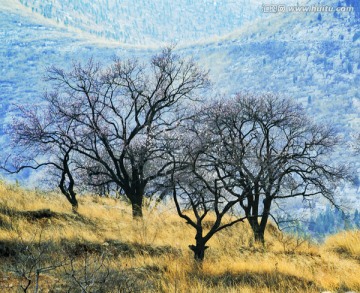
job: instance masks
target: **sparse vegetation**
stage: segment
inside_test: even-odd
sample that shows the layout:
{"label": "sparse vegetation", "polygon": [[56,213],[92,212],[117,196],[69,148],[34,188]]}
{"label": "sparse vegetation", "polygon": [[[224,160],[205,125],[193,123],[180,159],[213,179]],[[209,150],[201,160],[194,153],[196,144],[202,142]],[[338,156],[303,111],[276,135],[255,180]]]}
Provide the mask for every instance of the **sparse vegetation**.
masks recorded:
{"label": "sparse vegetation", "polygon": [[[27,275],[31,282],[25,292],[34,292],[38,283],[38,292],[283,292],[360,291],[360,281],[358,277],[360,270],[358,243],[360,231],[346,232],[329,237],[324,245],[318,245],[283,234],[270,224],[266,231],[267,242],[264,246],[254,243],[251,230],[247,223],[240,223],[219,232],[210,239],[206,257],[201,266],[193,259],[192,253],[187,247],[193,240],[193,230],[179,218],[172,204],[161,204],[150,210],[151,204],[144,208],[144,220],[132,221],[131,205],[111,198],[101,198],[88,195],[79,197],[79,209],[77,214],[73,214],[66,206],[66,199],[59,194],[25,190],[18,186],[0,183],[0,284],[1,292],[24,292],[26,285],[26,279],[18,274],[16,268],[25,268],[26,273],[31,271],[26,260],[33,257],[38,260],[33,273]],[[41,217],[36,211],[51,210]],[[40,271],[37,279],[35,271],[44,268],[52,268]]]}

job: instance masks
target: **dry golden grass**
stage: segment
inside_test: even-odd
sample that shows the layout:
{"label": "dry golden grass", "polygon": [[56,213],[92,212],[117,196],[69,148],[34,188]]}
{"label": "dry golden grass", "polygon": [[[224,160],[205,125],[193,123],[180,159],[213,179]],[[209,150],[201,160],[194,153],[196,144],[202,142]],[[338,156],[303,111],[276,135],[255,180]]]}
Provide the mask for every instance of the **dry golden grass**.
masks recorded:
{"label": "dry golden grass", "polygon": [[358,231],[347,231],[340,233],[339,233],[328,238],[324,246],[328,249],[348,257],[360,260],[360,231],[356,230]]}
{"label": "dry golden grass", "polygon": [[[155,292],[317,292],[325,291],[342,292],[351,291],[360,292],[360,231],[354,231],[341,233],[328,238],[324,245],[320,246],[281,233],[274,226],[270,225],[266,234],[266,244],[264,248],[253,243],[251,231],[246,223],[240,223],[219,233],[209,243],[204,262],[200,265],[193,261],[192,252],[187,248],[189,244],[194,244],[194,231],[177,216],[174,207],[170,204],[153,206],[151,202],[144,212],[144,220],[132,221],[130,205],[115,199],[86,196],[80,197],[79,215],[72,214],[70,206],[62,195],[54,193],[45,193],[23,189],[17,186],[0,183],[0,292],[17,292],[24,279],[15,272],[14,268],[25,267],[16,256],[21,247],[34,247],[29,253],[36,254],[45,242],[51,248],[49,257],[40,265],[49,265],[64,259],[64,266],[41,274],[39,281],[41,292],[52,292],[52,288],[57,288],[57,292],[66,291],[70,283],[68,273],[71,267],[69,260],[73,261],[73,267],[80,271],[84,268],[84,263],[93,264],[94,272],[102,263],[104,268],[118,273],[116,280],[108,280],[112,285],[119,283],[124,291]],[[33,219],[25,212],[49,209],[53,212],[51,218]],[[118,292],[114,288],[103,285],[104,292]],[[102,292],[94,287],[87,292]],[[32,284],[29,291],[35,290]]]}

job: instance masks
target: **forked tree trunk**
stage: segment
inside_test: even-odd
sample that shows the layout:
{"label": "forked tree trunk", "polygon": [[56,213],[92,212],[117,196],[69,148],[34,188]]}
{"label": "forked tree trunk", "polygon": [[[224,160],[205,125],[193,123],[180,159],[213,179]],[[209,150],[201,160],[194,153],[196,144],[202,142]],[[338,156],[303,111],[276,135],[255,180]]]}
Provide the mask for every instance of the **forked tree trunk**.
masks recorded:
{"label": "forked tree trunk", "polygon": [[262,230],[258,230],[253,232],[254,234],[254,236],[255,242],[260,244],[263,245],[265,244],[264,233],[264,231]]}
{"label": "forked tree trunk", "polygon": [[265,240],[264,235],[266,225],[262,225],[258,223],[258,219],[256,218],[249,218],[248,220],[250,224],[251,228],[253,232],[255,242],[259,244],[264,245],[265,244]]}
{"label": "forked tree trunk", "polygon": [[196,241],[196,245],[189,245],[189,247],[194,253],[194,259],[197,261],[202,262],[204,259],[205,254],[205,250],[208,248],[203,241]]}
{"label": "forked tree trunk", "polygon": [[[69,166],[69,155],[72,148],[70,148],[65,154],[63,160],[63,166],[61,179],[59,183],[59,187],[61,191],[65,196],[69,202],[71,204],[73,213],[77,213],[78,209],[78,203],[75,190],[74,191],[75,182],[70,169]],[[68,183],[66,182],[66,178],[68,178]]]}
{"label": "forked tree trunk", "polygon": [[265,230],[268,220],[270,213],[270,211],[272,200],[271,196],[267,195],[263,202],[264,206],[262,216],[261,214],[260,218],[256,211],[253,216],[248,216],[248,220],[252,229],[254,236],[254,238],[255,242],[263,245],[265,244],[265,240],[264,236]]}

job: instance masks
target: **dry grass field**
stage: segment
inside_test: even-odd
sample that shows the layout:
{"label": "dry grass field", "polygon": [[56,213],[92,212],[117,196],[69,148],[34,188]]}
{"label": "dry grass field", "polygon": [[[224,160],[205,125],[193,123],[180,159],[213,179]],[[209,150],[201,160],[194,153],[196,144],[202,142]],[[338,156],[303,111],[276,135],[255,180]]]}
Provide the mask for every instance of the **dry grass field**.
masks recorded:
{"label": "dry grass field", "polygon": [[270,224],[267,230],[265,247],[254,244],[250,230],[246,223],[240,223],[219,233],[211,240],[203,264],[198,264],[193,259],[193,255],[187,245],[194,244],[194,231],[179,218],[171,204],[154,206],[151,202],[146,206],[143,220],[134,221],[131,217],[131,208],[126,203],[115,199],[84,196],[79,198],[79,215],[73,214],[65,198],[58,194],[24,189],[18,186],[0,183],[0,292],[245,292],[321,292],[325,291],[338,292],[360,292],[360,231],[348,231],[330,237],[320,246],[280,232]]}

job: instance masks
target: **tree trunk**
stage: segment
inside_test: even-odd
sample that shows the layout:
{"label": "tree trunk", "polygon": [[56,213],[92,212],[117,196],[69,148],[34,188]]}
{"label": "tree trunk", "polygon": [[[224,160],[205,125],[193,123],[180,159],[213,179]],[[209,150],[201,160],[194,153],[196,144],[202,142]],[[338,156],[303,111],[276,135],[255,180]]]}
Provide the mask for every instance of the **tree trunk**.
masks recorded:
{"label": "tree trunk", "polygon": [[260,229],[256,230],[258,231],[252,231],[254,232],[254,236],[255,242],[260,244],[263,245],[265,244],[264,234],[264,230]]}
{"label": "tree trunk", "polygon": [[203,232],[201,224],[201,221],[198,221],[197,232],[195,237],[196,243],[196,245],[189,245],[189,247],[194,253],[194,259],[197,261],[202,262],[204,258],[205,254],[205,250],[209,247],[205,245],[207,243],[206,242],[202,234]]}
{"label": "tree trunk", "polygon": [[269,217],[271,204],[273,199],[269,196],[268,196],[263,200],[264,208],[263,213],[261,217],[260,223],[258,222],[258,218],[252,219],[251,220],[250,224],[253,230],[255,242],[260,244],[265,245],[265,243],[264,234],[267,223]]}
{"label": "tree trunk", "polygon": [[132,204],[132,214],[134,219],[142,218],[143,217],[142,206],[143,197],[137,196],[139,197],[135,197],[131,204]]}
{"label": "tree trunk", "polygon": [[72,207],[72,212],[75,214],[79,213],[78,212],[78,203],[76,199],[74,200],[76,201],[71,203]]}
{"label": "tree trunk", "polygon": [[263,227],[258,223],[258,219],[256,218],[249,218],[248,220],[249,222],[254,235],[254,239],[256,243],[264,245],[265,243],[264,235],[265,229],[265,227]]}
{"label": "tree trunk", "polygon": [[132,211],[133,219],[143,218],[143,214],[142,210],[144,194],[145,184],[141,184],[139,183],[134,186],[136,187],[131,190],[132,194],[130,198],[130,196],[127,197],[130,199],[132,206]]}
{"label": "tree trunk", "polygon": [[196,241],[196,246],[194,245],[189,245],[189,247],[194,253],[194,259],[197,261],[202,262],[204,259],[205,254],[205,250],[208,248],[203,241]]}
{"label": "tree trunk", "polygon": [[26,286],[24,288],[21,284],[21,288],[24,290],[22,291],[26,293],[32,282],[32,280],[26,277],[25,278],[27,282]]}
{"label": "tree trunk", "polygon": [[72,207],[72,211],[73,213],[77,213],[78,211],[78,203],[75,192],[70,194],[68,193],[66,194],[65,195],[67,199],[71,205]]}

